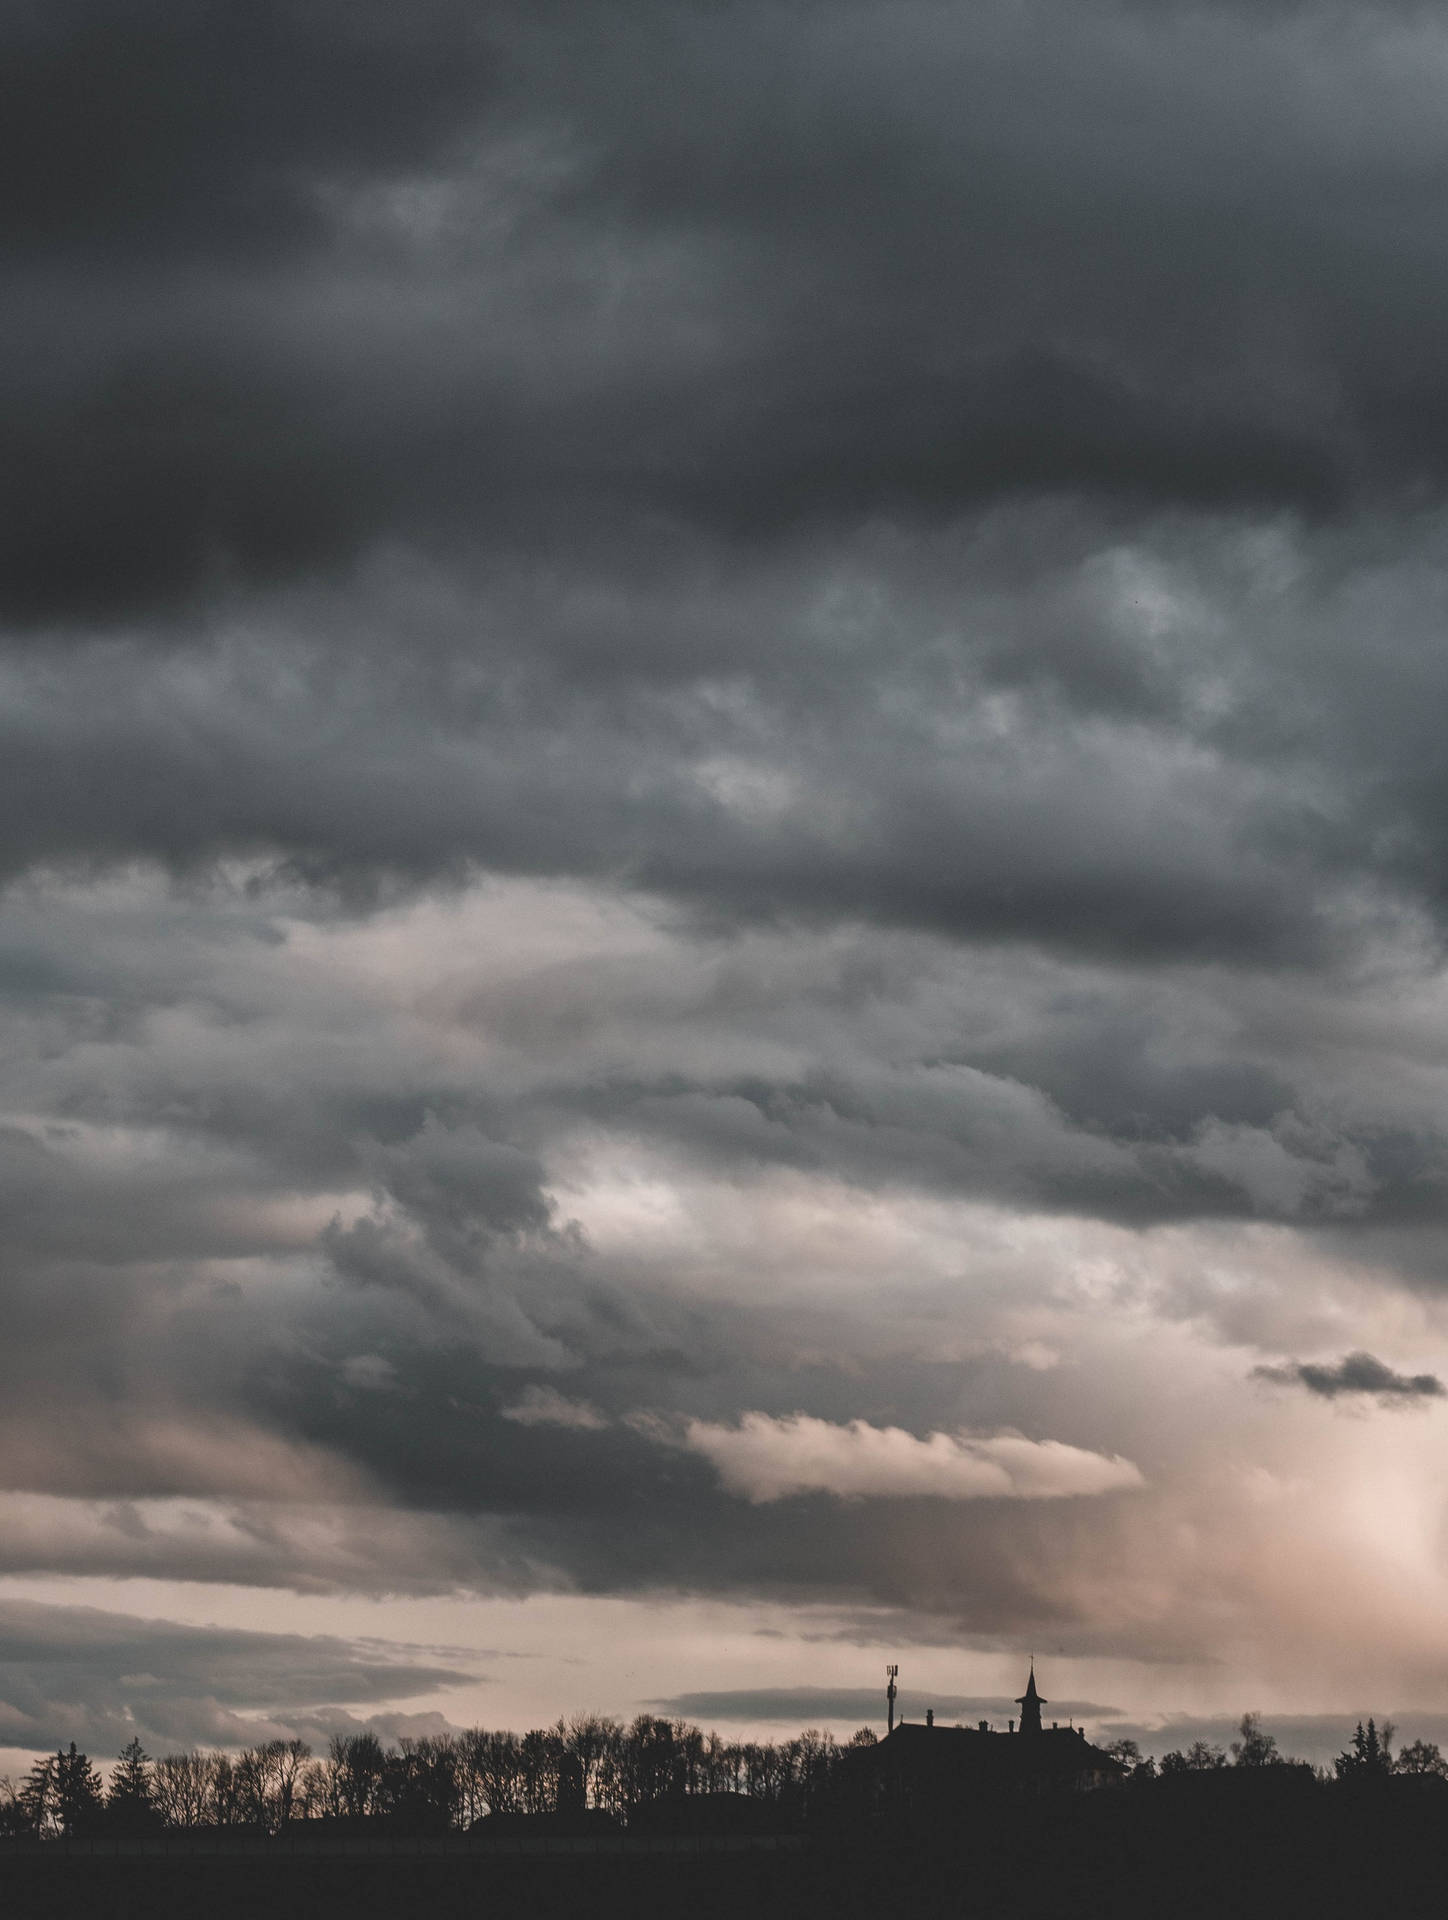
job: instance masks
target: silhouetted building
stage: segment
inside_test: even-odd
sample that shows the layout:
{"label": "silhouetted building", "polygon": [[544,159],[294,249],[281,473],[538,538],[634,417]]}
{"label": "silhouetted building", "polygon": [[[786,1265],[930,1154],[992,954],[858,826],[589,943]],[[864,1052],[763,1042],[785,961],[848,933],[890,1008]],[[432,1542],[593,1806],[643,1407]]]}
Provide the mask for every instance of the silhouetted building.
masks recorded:
{"label": "silhouetted building", "polygon": [[1008,1732],[995,1731],[983,1720],[976,1727],[940,1726],[930,1711],[924,1724],[901,1722],[874,1746],[849,1750],[842,1765],[844,1799],[859,1813],[898,1818],[912,1825],[949,1826],[1004,1799],[1087,1791],[1120,1783],[1126,1770],[1112,1756],[1088,1742],[1083,1729],[1042,1726],[1041,1709],[1045,1702],[1036,1690],[1033,1666],[1024,1695],[1017,1698],[1022,1710],[1019,1732],[1013,1720]]}
{"label": "silhouetted building", "polygon": [[1043,1731],[1041,1709],[1045,1702],[1037,1692],[1032,1660],[1026,1692],[1015,1701],[1022,1709],[1018,1731],[1022,1734],[1038,1734]]}

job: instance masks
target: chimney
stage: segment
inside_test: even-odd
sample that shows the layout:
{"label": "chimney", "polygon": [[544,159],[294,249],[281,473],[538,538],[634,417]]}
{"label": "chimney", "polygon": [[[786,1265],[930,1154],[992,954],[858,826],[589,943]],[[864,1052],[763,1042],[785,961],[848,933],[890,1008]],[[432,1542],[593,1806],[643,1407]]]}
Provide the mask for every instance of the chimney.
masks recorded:
{"label": "chimney", "polygon": [[926,1727],[933,1727],[934,1723],[934,1715],[933,1708],[926,1709]]}
{"label": "chimney", "polygon": [[1014,1735],[1016,1724],[1013,1718],[1008,1721],[1008,1731]]}

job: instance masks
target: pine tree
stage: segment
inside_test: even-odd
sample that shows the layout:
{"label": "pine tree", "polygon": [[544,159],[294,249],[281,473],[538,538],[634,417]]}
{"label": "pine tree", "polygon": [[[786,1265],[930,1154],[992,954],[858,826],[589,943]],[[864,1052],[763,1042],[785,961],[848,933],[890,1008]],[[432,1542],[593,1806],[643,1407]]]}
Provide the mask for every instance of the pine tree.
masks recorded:
{"label": "pine tree", "polygon": [[56,1817],[55,1758],[47,1757],[34,1762],[17,1791],[17,1801],[24,1823],[31,1832],[41,1836],[52,1830]]}
{"label": "pine tree", "polygon": [[138,1738],[133,1738],[122,1751],[111,1779],[106,1801],[108,1822],[127,1831],[143,1831],[158,1824],[151,1764]]}
{"label": "pine tree", "polygon": [[103,1808],[102,1784],[98,1772],[84,1753],[78,1753],[75,1743],[71,1742],[68,1750],[58,1751],[53,1761],[54,1817],[61,1832],[68,1837],[90,1830],[96,1825]]}
{"label": "pine tree", "polygon": [[1365,1729],[1361,1721],[1357,1724],[1349,1750],[1339,1755],[1334,1764],[1337,1778],[1365,1780],[1386,1777],[1393,1769],[1391,1743],[1395,1730],[1391,1722],[1385,1722],[1380,1734],[1373,1718],[1369,1718]]}

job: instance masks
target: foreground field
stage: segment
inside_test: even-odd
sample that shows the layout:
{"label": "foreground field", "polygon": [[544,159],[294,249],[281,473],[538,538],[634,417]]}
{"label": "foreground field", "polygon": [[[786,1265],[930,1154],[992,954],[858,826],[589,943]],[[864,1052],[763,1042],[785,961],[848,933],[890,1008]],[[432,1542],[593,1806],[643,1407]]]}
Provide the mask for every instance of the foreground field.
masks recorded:
{"label": "foreground field", "polygon": [[402,1842],[340,1852],[264,1845],[221,1855],[49,1850],[0,1856],[0,1909],[17,1920],[77,1912],[93,1920],[169,1920],[172,1916],[324,1920],[388,1915],[459,1920],[563,1920],[619,1912],[650,1920],[799,1920],[808,1916],[901,1916],[901,1920],[980,1916],[980,1920],[1079,1920],[1084,1914],[1150,1920],[1297,1920],[1297,1916],[1420,1915],[1442,1910],[1448,1880],[1448,1794],[1408,1792],[1361,1797],[1326,1792],[1252,1795],[1231,1791],[1200,1794],[1118,1793],[961,1825],[946,1835],[821,1832],[775,1845],[683,1844],[547,1851]]}

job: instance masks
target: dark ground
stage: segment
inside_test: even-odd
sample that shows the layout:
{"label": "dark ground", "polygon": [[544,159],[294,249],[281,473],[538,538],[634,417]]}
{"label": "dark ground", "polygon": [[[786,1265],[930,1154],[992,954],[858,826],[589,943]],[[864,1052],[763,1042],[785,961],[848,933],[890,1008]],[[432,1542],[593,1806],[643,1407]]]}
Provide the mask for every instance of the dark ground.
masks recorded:
{"label": "dark ground", "polygon": [[160,1857],[116,1859],[48,1851],[0,1857],[0,1912],[21,1919],[77,1914],[98,1920],[167,1920],[180,1915],[359,1920],[370,1915],[498,1916],[500,1920],[549,1920],[616,1913],[684,1920],[809,1920],[809,1916],[981,1916],[981,1920],[1073,1920],[1098,1914],[1141,1920],[1292,1920],[1298,1915],[1408,1920],[1448,1910],[1448,1793],[1407,1791],[1360,1797],[1327,1790],[1252,1794],[1240,1782],[1183,1793],[1122,1791],[1021,1816],[997,1816],[930,1838],[816,1832],[801,1851],[653,1855],[420,1857],[405,1851],[359,1857]]}

